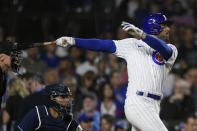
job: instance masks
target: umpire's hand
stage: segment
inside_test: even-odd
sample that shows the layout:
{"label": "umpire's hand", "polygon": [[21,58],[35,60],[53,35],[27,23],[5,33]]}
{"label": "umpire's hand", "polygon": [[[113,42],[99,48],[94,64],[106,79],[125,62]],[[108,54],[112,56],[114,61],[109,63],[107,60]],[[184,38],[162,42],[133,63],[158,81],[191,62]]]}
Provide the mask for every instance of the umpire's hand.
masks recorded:
{"label": "umpire's hand", "polygon": [[0,54],[0,66],[3,72],[5,72],[9,70],[11,66],[11,57],[5,54]]}

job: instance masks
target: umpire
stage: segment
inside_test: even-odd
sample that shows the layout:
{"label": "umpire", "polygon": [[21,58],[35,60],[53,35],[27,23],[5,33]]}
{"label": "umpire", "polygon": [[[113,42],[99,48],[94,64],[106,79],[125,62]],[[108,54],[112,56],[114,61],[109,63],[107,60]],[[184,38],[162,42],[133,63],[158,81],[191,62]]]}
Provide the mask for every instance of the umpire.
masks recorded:
{"label": "umpire", "polygon": [[18,130],[21,131],[32,131],[36,130],[41,131],[83,131],[83,130],[79,124],[73,119],[72,110],[72,100],[71,95],[72,95],[70,90],[68,87],[61,84],[53,84],[55,85],[50,85],[46,86],[44,90],[50,101],[50,104],[48,105],[37,106],[27,113],[26,115],[18,126]]}
{"label": "umpire", "polygon": [[2,98],[2,97],[5,92],[6,88],[7,80],[6,82],[7,78],[6,73],[9,69],[12,69],[12,71],[17,72],[18,72],[20,64],[22,59],[21,58],[21,51],[11,50],[12,49],[16,46],[15,45],[13,42],[0,42],[0,103]]}
{"label": "umpire", "polygon": [[2,98],[2,97],[6,89],[6,84],[7,82],[6,79],[7,81],[6,76],[6,72],[10,67],[11,61],[10,56],[9,56],[5,54],[0,54],[0,103]]}

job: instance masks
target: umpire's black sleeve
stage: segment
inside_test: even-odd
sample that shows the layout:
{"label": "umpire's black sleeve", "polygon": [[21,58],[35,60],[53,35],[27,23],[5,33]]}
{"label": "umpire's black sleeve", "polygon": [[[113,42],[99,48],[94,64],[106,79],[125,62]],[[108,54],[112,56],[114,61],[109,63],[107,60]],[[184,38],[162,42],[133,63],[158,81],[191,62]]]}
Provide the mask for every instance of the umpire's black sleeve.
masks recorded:
{"label": "umpire's black sleeve", "polygon": [[6,73],[3,72],[1,68],[0,69],[0,103],[2,101],[2,97],[4,94],[6,90],[6,86],[7,80]]}

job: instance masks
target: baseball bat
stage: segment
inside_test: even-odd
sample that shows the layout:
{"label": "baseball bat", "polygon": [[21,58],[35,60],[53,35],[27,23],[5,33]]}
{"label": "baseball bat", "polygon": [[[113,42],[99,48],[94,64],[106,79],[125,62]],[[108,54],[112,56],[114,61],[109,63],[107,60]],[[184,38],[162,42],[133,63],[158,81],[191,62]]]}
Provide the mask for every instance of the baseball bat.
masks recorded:
{"label": "baseball bat", "polygon": [[9,54],[13,51],[18,51],[27,49],[37,47],[43,47],[49,45],[55,45],[56,43],[56,41],[47,42],[33,43],[27,44],[29,43],[16,43],[7,41],[5,42],[0,42],[0,53],[4,53],[8,55],[11,55]]}
{"label": "baseball bat", "polygon": [[52,41],[48,42],[43,42],[37,43],[23,44],[25,43],[21,44],[21,43],[16,44],[14,49],[17,50],[24,50],[29,48],[40,47],[46,46],[49,45],[55,45],[56,43],[56,41]]}

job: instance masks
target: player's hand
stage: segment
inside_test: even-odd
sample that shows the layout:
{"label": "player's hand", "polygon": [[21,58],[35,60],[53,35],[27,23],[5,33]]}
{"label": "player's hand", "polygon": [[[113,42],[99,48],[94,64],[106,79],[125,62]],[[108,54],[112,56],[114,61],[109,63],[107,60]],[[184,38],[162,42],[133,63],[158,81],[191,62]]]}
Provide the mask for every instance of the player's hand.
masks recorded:
{"label": "player's hand", "polygon": [[56,45],[63,47],[67,47],[73,45],[75,45],[75,41],[73,37],[62,37],[56,40]]}
{"label": "player's hand", "polygon": [[134,25],[127,22],[123,21],[121,25],[122,26],[122,30],[124,30],[124,31],[138,39],[141,39],[143,34],[145,33],[140,29],[135,26]]}
{"label": "player's hand", "polygon": [[3,72],[6,72],[9,68],[10,70],[11,64],[11,60],[10,56],[4,54],[0,54],[0,66]]}

